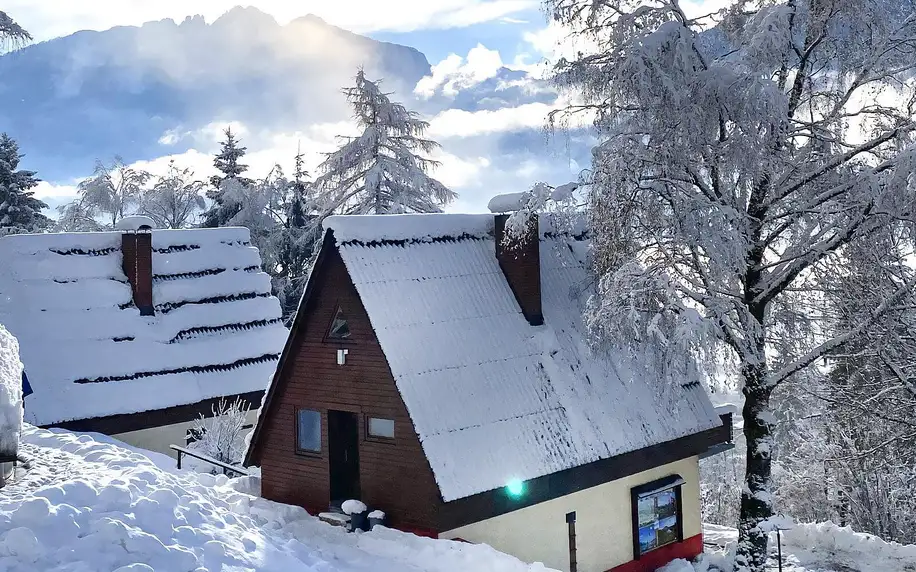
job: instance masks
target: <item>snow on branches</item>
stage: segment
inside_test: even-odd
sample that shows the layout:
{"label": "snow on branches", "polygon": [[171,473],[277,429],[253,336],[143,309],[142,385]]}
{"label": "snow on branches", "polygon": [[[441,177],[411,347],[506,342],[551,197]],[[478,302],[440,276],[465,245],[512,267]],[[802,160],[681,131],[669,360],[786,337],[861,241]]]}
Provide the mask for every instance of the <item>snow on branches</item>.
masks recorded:
{"label": "snow on branches", "polygon": [[[874,236],[883,229],[909,230],[916,204],[912,175],[916,159],[916,83],[916,17],[912,4],[881,0],[865,4],[859,0],[737,2],[717,14],[691,19],[676,0],[634,1],[547,0],[553,19],[587,40],[593,49],[555,64],[555,82],[578,103],[554,115],[555,120],[580,112],[592,113],[603,141],[593,150],[593,169],[588,180],[595,261],[601,283],[613,286],[640,266],[638,283],[658,291],[643,302],[673,298],[698,315],[731,351],[743,383],[747,473],[742,499],[738,569],[761,571],[765,560],[766,536],[757,525],[771,516],[771,460],[767,450],[775,424],[764,417],[773,389],[811,364],[857,338],[908,297],[915,279],[905,274],[879,297],[867,300],[838,331],[824,315],[824,275],[876,264],[875,259],[847,256],[851,247],[878,248]],[[596,303],[611,324],[631,304],[617,287],[605,287]],[[663,345],[684,328],[681,320],[658,321],[654,338]],[[684,349],[700,348],[703,344],[681,344]]]}
{"label": "snow on branches", "polygon": [[421,213],[440,212],[441,206],[453,200],[457,195],[427,173],[438,163],[422,156],[436,150],[438,143],[422,138],[429,125],[414,112],[407,110],[402,104],[391,102],[388,94],[381,91],[377,82],[368,80],[361,69],[357,74],[355,85],[344,90],[362,134],[357,137],[345,138],[343,147],[327,156],[319,167],[320,177],[314,182],[320,193],[321,210],[328,214],[385,214],[417,212]]}

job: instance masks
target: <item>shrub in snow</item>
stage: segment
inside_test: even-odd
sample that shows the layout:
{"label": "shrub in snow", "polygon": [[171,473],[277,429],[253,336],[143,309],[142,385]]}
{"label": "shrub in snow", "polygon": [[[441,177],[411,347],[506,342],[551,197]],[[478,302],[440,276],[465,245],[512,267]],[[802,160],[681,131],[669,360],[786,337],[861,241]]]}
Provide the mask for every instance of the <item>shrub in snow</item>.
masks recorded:
{"label": "shrub in snow", "polygon": [[[246,450],[246,432],[244,428],[248,407],[237,397],[232,403],[222,398],[212,410],[212,417],[206,418],[202,416],[196,421],[190,432],[199,438],[189,445],[189,449],[197,451],[222,462],[234,465],[240,464]],[[216,473],[221,469],[207,465],[209,472]]]}
{"label": "shrub in snow", "polygon": [[[22,365],[19,359],[19,349],[17,339],[0,324],[0,459],[14,457],[17,453],[23,418],[22,403]],[[4,469],[0,464],[0,478]]]}

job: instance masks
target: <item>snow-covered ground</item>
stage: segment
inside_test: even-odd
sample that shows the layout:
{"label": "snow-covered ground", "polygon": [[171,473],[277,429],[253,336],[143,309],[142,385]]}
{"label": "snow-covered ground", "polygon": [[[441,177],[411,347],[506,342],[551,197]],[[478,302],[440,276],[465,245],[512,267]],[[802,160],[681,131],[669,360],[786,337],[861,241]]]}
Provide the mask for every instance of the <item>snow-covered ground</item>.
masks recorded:
{"label": "snow-covered ground", "polygon": [[0,571],[135,572],[237,572],[253,570],[268,572],[362,572],[405,572],[422,570],[440,572],[544,572],[544,566],[527,564],[484,546],[422,538],[388,529],[352,534],[318,521],[301,508],[273,503],[244,493],[252,481],[174,470],[167,458],[120,446],[116,441],[98,436],[48,431],[25,426],[20,452],[31,461],[31,469],[19,471],[15,480],[0,491]]}
{"label": "snow-covered ground", "polygon": [[[422,538],[388,529],[352,534],[311,517],[301,508],[273,503],[248,494],[255,482],[248,478],[236,479],[176,470],[170,457],[129,447],[109,437],[38,429],[25,425],[20,453],[31,461],[31,468],[17,471],[16,479],[0,491],[0,570],[7,572],[29,571],[82,572],[114,571],[125,572],[238,572],[256,570],[266,572],[413,572],[548,572],[541,564],[528,565],[485,546]],[[785,572],[916,572],[916,546],[902,546],[828,523],[799,525],[783,534]],[[698,565],[681,561],[666,568],[664,572],[727,572],[728,548],[737,540],[734,529],[707,525],[705,531],[708,553]]]}
{"label": "snow-covered ground", "polygon": [[[903,545],[885,541],[875,536],[856,532],[829,522],[811,524],[795,524],[793,529],[781,532],[783,572],[916,572],[916,545]],[[737,530],[730,528],[708,524],[703,526],[707,553],[701,561],[692,565],[682,561],[670,564],[663,572],[731,572],[730,562],[737,539]],[[769,568],[774,571],[778,569],[776,535],[771,533]]]}

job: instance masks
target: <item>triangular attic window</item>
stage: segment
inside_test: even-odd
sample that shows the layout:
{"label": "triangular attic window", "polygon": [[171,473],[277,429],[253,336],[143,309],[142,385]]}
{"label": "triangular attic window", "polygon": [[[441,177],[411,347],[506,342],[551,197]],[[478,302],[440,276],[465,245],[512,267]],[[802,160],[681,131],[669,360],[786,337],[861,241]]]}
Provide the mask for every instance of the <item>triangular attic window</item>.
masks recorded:
{"label": "triangular attic window", "polygon": [[328,337],[331,339],[348,339],[350,336],[350,330],[346,319],[343,314],[342,310],[339,307],[332,322]]}

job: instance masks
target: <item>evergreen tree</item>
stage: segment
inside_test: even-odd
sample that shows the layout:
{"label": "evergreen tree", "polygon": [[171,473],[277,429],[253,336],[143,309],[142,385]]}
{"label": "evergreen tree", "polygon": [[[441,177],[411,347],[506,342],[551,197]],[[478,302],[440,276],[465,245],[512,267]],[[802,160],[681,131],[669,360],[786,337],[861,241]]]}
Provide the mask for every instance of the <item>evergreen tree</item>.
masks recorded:
{"label": "evergreen tree", "polygon": [[381,91],[377,82],[367,80],[361,69],[357,74],[355,86],[344,89],[362,132],[361,136],[347,138],[340,149],[328,155],[319,168],[321,175],[315,183],[321,194],[321,214],[383,214],[413,212],[440,212],[440,207],[454,199],[456,194],[428,174],[429,170],[437,165],[436,161],[420,156],[437,149],[438,143],[421,137],[430,125],[414,112],[407,110],[402,104],[390,102],[389,95]]}
{"label": "evergreen tree", "polygon": [[313,252],[320,234],[314,222],[317,218],[315,212],[314,199],[311,195],[312,187],[307,180],[309,174],[305,171],[303,154],[299,151],[295,158],[293,179],[290,183],[285,211],[285,220],[279,237],[278,254],[279,267],[275,280],[275,292],[281,301],[284,318],[291,322],[301,296]]}
{"label": "evergreen tree", "polygon": [[242,188],[247,188],[254,182],[250,179],[240,176],[247,171],[248,167],[240,162],[246,153],[248,148],[239,145],[238,141],[228,126],[224,132],[226,138],[221,144],[221,151],[214,159],[214,165],[222,174],[211,177],[210,182],[213,188],[207,191],[207,197],[215,203],[203,216],[204,220],[202,226],[210,228],[224,226],[240,211],[241,207],[236,201],[228,200],[226,189],[228,180],[233,180],[239,183]]}
{"label": "evergreen tree", "polygon": [[49,206],[35,198],[30,190],[38,184],[34,171],[17,170],[21,157],[17,142],[3,132],[0,136],[0,234],[10,234],[39,231],[48,227],[51,221],[40,211]]}

